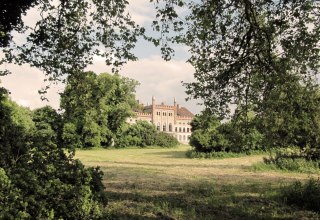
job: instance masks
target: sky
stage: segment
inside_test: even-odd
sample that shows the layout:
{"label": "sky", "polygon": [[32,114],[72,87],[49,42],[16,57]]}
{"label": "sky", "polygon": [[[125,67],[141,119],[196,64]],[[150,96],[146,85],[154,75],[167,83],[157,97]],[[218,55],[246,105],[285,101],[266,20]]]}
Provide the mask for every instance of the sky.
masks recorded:
{"label": "sky", "polygon": [[[187,98],[184,87],[181,82],[190,82],[194,81],[193,76],[194,68],[189,64],[185,62],[189,54],[187,48],[183,47],[177,47],[176,56],[170,61],[165,61],[161,58],[160,49],[145,41],[140,41],[134,51],[139,60],[134,62],[129,62],[124,66],[120,72],[121,75],[132,78],[140,82],[140,86],[136,89],[136,98],[143,104],[150,104],[153,96],[155,96],[157,104],[163,102],[168,105],[172,105],[175,96],[178,104],[187,108],[195,114],[199,113],[204,108],[196,103],[200,101],[193,100],[186,102],[184,98]],[[39,70],[26,65],[19,66],[6,64],[0,67],[1,69],[8,68],[13,73],[4,77],[0,77],[1,85],[10,91],[12,99],[21,105],[28,107],[32,109],[41,107],[46,105],[50,105],[57,109],[59,108],[59,92],[63,92],[64,84],[55,85],[51,86],[46,96],[49,101],[41,101],[38,91],[46,85],[44,81],[45,77],[43,73]],[[134,19],[140,26],[150,26],[155,12],[151,3],[147,0],[130,0],[129,11]],[[111,68],[106,66],[103,58],[95,57],[92,65],[88,66],[87,70],[93,71],[97,73],[107,72],[111,73]],[[34,16],[38,13],[33,9],[29,11],[24,19],[25,23],[31,25],[34,23]]]}

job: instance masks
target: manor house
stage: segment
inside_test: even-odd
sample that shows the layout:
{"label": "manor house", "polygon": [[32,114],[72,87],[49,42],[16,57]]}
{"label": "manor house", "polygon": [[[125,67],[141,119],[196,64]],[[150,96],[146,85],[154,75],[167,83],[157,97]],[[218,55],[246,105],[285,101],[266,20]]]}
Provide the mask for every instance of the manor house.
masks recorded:
{"label": "manor house", "polygon": [[174,98],[174,105],[172,106],[161,103],[160,105],[155,103],[155,97],[152,97],[152,105],[145,106],[141,103],[139,109],[135,111],[136,115],[135,117],[132,117],[127,120],[128,123],[133,124],[138,120],[142,120],[147,121],[154,124],[157,128],[157,130],[162,131],[168,133],[177,138],[178,142],[188,144],[191,133],[191,128],[190,123],[194,116],[188,109],[177,104]]}

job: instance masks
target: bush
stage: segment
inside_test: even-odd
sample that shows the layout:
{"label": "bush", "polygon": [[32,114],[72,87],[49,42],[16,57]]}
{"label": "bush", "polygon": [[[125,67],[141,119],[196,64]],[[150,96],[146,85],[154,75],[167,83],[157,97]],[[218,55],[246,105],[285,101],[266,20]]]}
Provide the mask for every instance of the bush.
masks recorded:
{"label": "bush", "polygon": [[0,219],[92,219],[101,218],[107,201],[102,182],[102,173],[99,168],[87,168],[78,160],[74,159],[74,151],[71,150],[68,155],[64,151],[64,149],[56,144],[56,133],[48,123],[42,121],[33,123],[31,117],[24,108],[17,105],[12,105],[5,94],[1,92],[0,88],[0,179]]}
{"label": "bush", "polygon": [[191,123],[192,128],[193,132],[190,138],[190,145],[194,147],[195,151],[204,153],[221,152],[248,153],[251,151],[261,150],[265,150],[262,146],[263,135],[257,130],[256,126],[255,117],[253,113],[248,113],[248,117],[244,117],[244,116],[240,114],[240,117],[237,113],[237,117],[233,117],[231,121],[221,124],[218,118],[211,114],[209,110],[205,110],[201,114],[196,116]]}
{"label": "bush", "polygon": [[178,145],[179,143],[177,139],[169,134],[163,132],[159,132],[159,134],[158,132],[155,139],[155,143],[154,144],[161,147],[174,147]]}
{"label": "bush", "polygon": [[226,152],[243,153],[247,153],[251,151],[259,150],[263,150],[261,143],[262,138],[262,134],[254,128],[249,128],[246,134],[243,130],[229,122],[229,123],[222,124],[214,128],[208,129],[201,129],[195,130],[192,134],[190,138],[190,145],[193,146],[196,151],[201,152],[207,153],[216,152]]}
{"label": "bush", "polygon": [[155,126],[145,121],[137,121],[137,123],[129,126],[122,131],[120,135],[118,137],[116,141],[116,147],[122,148],[125,147],[133,146],[144,147],[156,145],[162,147],[170,147],[177,146],[179,142],[172,136],[166,133],[157,131]]}
{"label": "bush", "polygon": [[296,182],[291,185],[282,188],[281,193],[282,191],[281,196],[286,203],[290,205],[295,205],[302,208],[312,210],[318,212],[319,212],[320,208],[320,180],[311,179],[306,182],[307,183],[302,183],[299,181]]}
{"label": "bush", "polygon": [[208,152],[206,153],[202,152],[198,152],[194,150],[190,150],[186,152],[186,156],[189,158],[197,158],[202,159],[200,158],[209,159],[217,159],[230,158],[234,158],[246,156],[251,155],[260,155],[266,152],[262,151],[253,151],[240,153],[228,152],[223,151],[217,152]]}
{"label": "bush", "polygon": [[312,172],[312,173],[320,171],[319,168],[320,162],[317,160],[311,160],[312,156],[313,155],[309,155],[310,150],[308,149],[301,149],[298,147],[290,147],[286,148],[282,148],[275,150],[275,154],[273,157],[272,155],[268,158],[264,158],[265,163],[270,165],[274,165],[278,168],[284,170],[302,172]]}

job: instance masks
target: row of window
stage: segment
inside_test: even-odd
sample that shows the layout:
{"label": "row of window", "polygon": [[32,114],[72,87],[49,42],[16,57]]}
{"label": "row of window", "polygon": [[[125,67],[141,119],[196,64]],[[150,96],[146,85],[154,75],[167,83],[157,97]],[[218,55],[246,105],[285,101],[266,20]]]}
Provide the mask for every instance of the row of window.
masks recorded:
{"label": "row of window", "polygon": [[[191,128],[179,127],[180,128],[176,127],[175,130],[175,132],[189,132],[187,133],[191,132]],[[165,125],[167,124],[163,124],[162,131],[167,131],[167,126]],[[171,132],[172,132],[172,125],[170,122],[169,126],[169,130],[168,131]],[[157,126],[157,130],[160,131],[160,123],[158,123]]]}
{"label": "row of window", "polygon": [[175,132],[178,132],[179,129],[179,132],[191,132],[191,129],[189,128],[182,127],[184,128],[180,127],[178,128],[177,126],[175,129]]}
{"label": "row of window", "polygon": [[[161,112],[156,112],[156,115],[161,116]],[[163,114],[162,112],[163,116],[167,116],[167,112],[163,112]],[[173,116],[173,113],[170,113],[169,111],[168,116]]]}
{"label": "row of window", "polygon": [[[168,131],[171,132],[172,132],[172,125],[170,122],[169,126],[169,130]],[[166,124],[163,125],[163,130],[161,131],[167,131],[167,130]],[[157,130],[160,131],[160,123],[158,123],[157,126]]]}
{"label": "row of window", "polygon": [[187,135],[180,135],[177,137],[179,141],[185,141],[190,139],[190,135],[185,136]]}

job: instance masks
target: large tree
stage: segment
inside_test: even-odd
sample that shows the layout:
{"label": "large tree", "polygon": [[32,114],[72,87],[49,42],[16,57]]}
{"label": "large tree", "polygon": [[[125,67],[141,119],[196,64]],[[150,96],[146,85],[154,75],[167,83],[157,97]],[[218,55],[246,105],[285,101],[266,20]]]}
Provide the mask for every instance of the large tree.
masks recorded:
{"label": "large tree", "polygon": [[[188,61],[195,67],[195,83],[186,84],[189,95],[195,98],[202,98],[206,107],[217,113],[224,115],[229,111],[230,104],[243,105],[260,104],[270,96],[270,92],[277,86],[281,86],[291,74],[299,75],[299,82],[315,82],[315,77],[318,73],[319,67],[320,50],[319,46],[320,38],[320,6],[319,1],[311,0],[289,0],[285,1],[267,0],[224,0],[220,1],[210,0],[195,1],[164,0],[165,4],[158,4],[158,21],[154,22],[154,27],[162,33],[161,39],[165,48],[166,42],[171,40],[182,43],[188,46],[191,56]],[[181,32],[179,36],[164,35],[172,29]],[[187,7],[183,14],[178,14],[178,7]],[[179,16],[185,15],[184,20]]]}
{"label": "large tree", "polygon": [[[112,144],[112,141],[121,130],[121,128],[124,124],[127,117],[131,116],[133,107],[137,105],[134,92],[138,82],[128,78],[122,77],[117,74],[113,75],[105,73],[102,73],[98,75],[92,72],[81,72],[76,75],[70,76],[65,90],[61,96],[61,107],[64,111],[64,120],[66,124],[64,129],[65,131],[64,136],[67,144],[72,139],[75,145],[79,146],[78,139],[82,143],[82,147],[89,147],[108,146]],[[77,134],[78,136],[71,137],[71,134]]]}
{"label": "large tree", "polygon": [[[320,2],[313,0],[289,0],[285,1],[269,0],[224,0],[220,1],[210,0],[195,1],[163,0],[164,4],[158,4],[157,20],[153,23],[156,30],[161,31],[161,37],[158,42],[162,42],[165,57],[170,59],[170,41],[182,43],[188,46],[191,56],[187,61],[195,67],[195,82],[185,84],[190,97],[202,99],[206,108],[215,114],[223,118],[232,116],[234,120],[238,119],[243,121],[243,130],[247,129],[249,111],[254,111],[260,121],[259,129],[264,133],[269,146],[277,146],[300,145],[304,147],[308,145],[317,146],[318,138],[313,130],[318,130],[318,110],[313,103],[319,103],[316,93],[319,88],[318,78],[320,63]],[[179,35],[168,34],[170,30],[175,30]],[[234,107],[239,110],[234,113],[230,110]],[[179,6],[187,9],[180,13]],[[247,117],[240,117],[236,115],[244,115]],[[245,136],[249,133],[245,132]]]}
{"label": "large tree", "polygon": [[[82,71],[86,66],[92,62],[94,56],[99,56],[104,57],[107,65],[113,64],[114,68],[128,61],[137,59],[131,51],[136,43],[138,36],[144,34],[144,29],[135,24],[128,13],[126,8],[129,3],[125,0],[111,1],[89,0],[80,1],[78,0],[70,0],[18,1],[16,0],[11,3],[2,2],[0,6],[0,38],[1,46],[7,46],[11,41],[11,46],[4,50],[6,56],[1,62],[27,63],[40,69],[47,75],[49,80],[66,79],[61,75]],[[22,17],[32,6],[34,19],[37,21],[34,27],[30,27],[24,24]],[[16,35],[21,32],[23,37],[18,41],[11,37],[11,30],[17,30]],[[25,41],[19,41],[25,37]]]}

